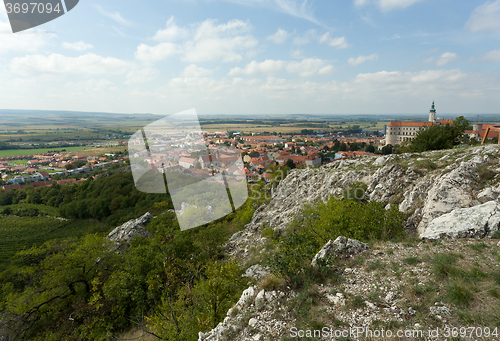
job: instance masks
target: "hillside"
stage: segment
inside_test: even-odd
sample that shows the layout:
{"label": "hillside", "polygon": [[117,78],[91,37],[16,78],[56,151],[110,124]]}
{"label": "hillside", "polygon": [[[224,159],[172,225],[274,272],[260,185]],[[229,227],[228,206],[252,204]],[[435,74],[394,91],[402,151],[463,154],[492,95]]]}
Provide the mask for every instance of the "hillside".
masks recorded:
{"label": "hillside", "polygon": [[[294,170],[273,189],[271,200],[257,209],[250,223],[241,231],[234,234],[226,245],[226,252],[247,268],[247,275],[255,279],[255,285],[246,290],[238,303],[229,312],[224,322],[207,334],[200,333],[199,340],[291,340],[299,336],[305,336],[304,340],[336,339],[322,328],[332,328],[330,332],[358,327],[372,330],[419,330],[423,333],[439,332],[433,339],[460,339],[466,336],[477,339],[489,333],[488,339],[500,339],[496,328],[500,326],[500,280],[497,232],[500,223],[499,186],[500,147],[489,145],[417,154],[407,154],[333,162],[318,169]],[[388,240],[365,240],[371,248],[357,256],[343,257],[333,255],[334,261],[325,268],[325,273],[314,272],[308,279],[295,287],[270,271],[268,266],[288,233],[291,226],[307,226],[311,222],[304,218],[312,212],[311,207],[327,201],[330,196],[347,195],[356,201],[380,202],[388,212],[397,209],[404,214],[405,237]],[[337,340],[382,340],[388,337],[360,333],[345,335]],[[323,330],[323,337],[296,334],[297,330]],[[400,339],[424,339],[417,333]],[[306,267],[299,270],[306,274],[311,269]]]}

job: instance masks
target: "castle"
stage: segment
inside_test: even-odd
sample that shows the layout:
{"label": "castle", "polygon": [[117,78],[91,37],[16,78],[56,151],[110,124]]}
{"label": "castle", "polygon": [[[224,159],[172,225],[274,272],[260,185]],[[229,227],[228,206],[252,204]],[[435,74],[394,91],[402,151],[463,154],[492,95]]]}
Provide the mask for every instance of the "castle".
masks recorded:
{"label": "castle", "polygon": [[424,128],[430,125],[437,124],[439,125],[452,124],[452,120],[444,120],[436,121],[436,111],[434,101],[429,112],[429,118],[428,122],[413,121],[394,121],[389,123],[386,128],[386,134],[385,145],[394,145],[399,144],[405,141],[410,141],[415,138],[419,130]]}

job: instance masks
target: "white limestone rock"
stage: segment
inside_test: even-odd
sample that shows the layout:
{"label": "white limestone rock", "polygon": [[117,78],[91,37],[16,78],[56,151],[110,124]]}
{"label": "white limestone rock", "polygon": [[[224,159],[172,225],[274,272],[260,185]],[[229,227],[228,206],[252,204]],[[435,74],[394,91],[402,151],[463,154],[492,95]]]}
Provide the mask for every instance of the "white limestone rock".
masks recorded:
{"label": "white limestone rock", "polygon": [[248,268],[242,276],[245,277],[253,278],[258,281],[270,275],[270,271],[268,267],[264,267],[259,264],[257,264]]}
{"label": "white limestone rock", "polygon": [[417,229],[418,234],[422,234],[432,220],[455,209],[460,208],[469,207],[475,204],[479,203],[472,198],[471,193],[471,189],[476,183],[475,179],[476,177],[477,166],[488,162],[490,158],[486,156],[475,155],[471,160],[461,162],[460,166],[436,179],[434,179],[434,184],[429,190],[422,208],[422,217]]}
{"label": "white limestone rock", "polygon": [[353,239],[349,239],[345,237],[340,236],[334,241],[330,240],[322,247],[320,251],[316,254],[311,263],[312,266],[317,266],[317,262],[319,259],[323,259],[328,256],[336,257],[341,256],[351,257],[358,254],[370,249],[368,245],[359,241]]}
{"label": "white limestone rock", "polygon": [[141,236],[149,236],[148,231],[143,227],[151,220],[152,216],[148,211],[147,213],[137,219],[133,219],[116,228],[108,234],[107,238],[112,241],[118,244],[129,243],[131,239],[138,235]]}
{"label": "white limestone rock", "polygon": [[495,201],[490,201],[483,204],[468,208],[456,209],[449,213],[434,219],[420,235],[421,238],[428,239],[437,239],[445,237],[452,238],[479,238],[490,237],[500,227],[500,205]]}

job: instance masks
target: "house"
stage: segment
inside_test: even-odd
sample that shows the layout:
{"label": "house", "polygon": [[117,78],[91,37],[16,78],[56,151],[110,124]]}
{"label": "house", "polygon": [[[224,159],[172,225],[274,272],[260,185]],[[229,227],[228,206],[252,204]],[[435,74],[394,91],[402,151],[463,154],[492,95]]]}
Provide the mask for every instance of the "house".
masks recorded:
{"label": "house", "polygon": [[268,183],[269,182],[271,181],[272,177],[273,176],[269,173],[266,172],[262,174],[261,173],[260,178],[263,180]]}
{"label": "house", "polygon": [[186,157],[181,157],[179,160],[179,165],[184,168],[187,169],[194,167],[196,160],[197,159]]}
{"label": "house", "polygon": [[203,155],[198,158],[198,162],[200,163],[202,169],[203,168],[211,168],[213,164],[214,167],[221,167],[221,162],[213,155]]}
{"label": "house", "polygon": [[308,155],[305,161],[306,166],[313,167],[317,167],[321,166],[321,157],[317,154],[311,154],[309,155]]}
{"label": "house", "polygon": [[48,172],[44,171],[42,171],[38,173],[43,177],[43,180],[48,180],[50,176]]}
{"label": "house", "polygon": [[31,168],[33,167],[26,169],[25,172],[29,174],[32,174],[38,172],[38,169],[36,168]]}

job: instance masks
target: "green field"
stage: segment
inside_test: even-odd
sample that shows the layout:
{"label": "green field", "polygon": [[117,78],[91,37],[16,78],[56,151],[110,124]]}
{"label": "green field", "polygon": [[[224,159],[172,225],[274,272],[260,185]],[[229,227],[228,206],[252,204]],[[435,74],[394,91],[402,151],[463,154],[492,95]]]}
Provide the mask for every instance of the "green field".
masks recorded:
{"label": "green field", "polygon": [[40,215],[47,215],[52,217],[56,217],[60,215],[59,212],[59,208],[41,204],[21,203],[23,204],[15,204],[7,206],[0,206],[0,210],[1,212],[2,207],[7,207],[11,210],[14,215],[22,216],[23,215],[17,212],[21,210],[23,211],[37,209]]}
{"label": "green field", "polygon": [[4,150],[0,150],[0,158],[3,157],[22,156],[26,155],[30,155],[42,153],[46,153],[50,151],[62,152],[60,151],[64,150],[67,152],[77,151],[86,149],[90,149],[93,147],[87,146],[79,146],[77,147],[50,148],[36,149],[26,149]]}
{"label": "green field", "polygon": [[38,217],[26,217],[0,216],[0,265],[4,264],[13,258],[15,253],[35,245],[40,245],[48,240],[60,238],[75,237],[80,237],[88,233],[106,232],[106,229],[102,223],[90,221],[62,221],[56,218]]}

